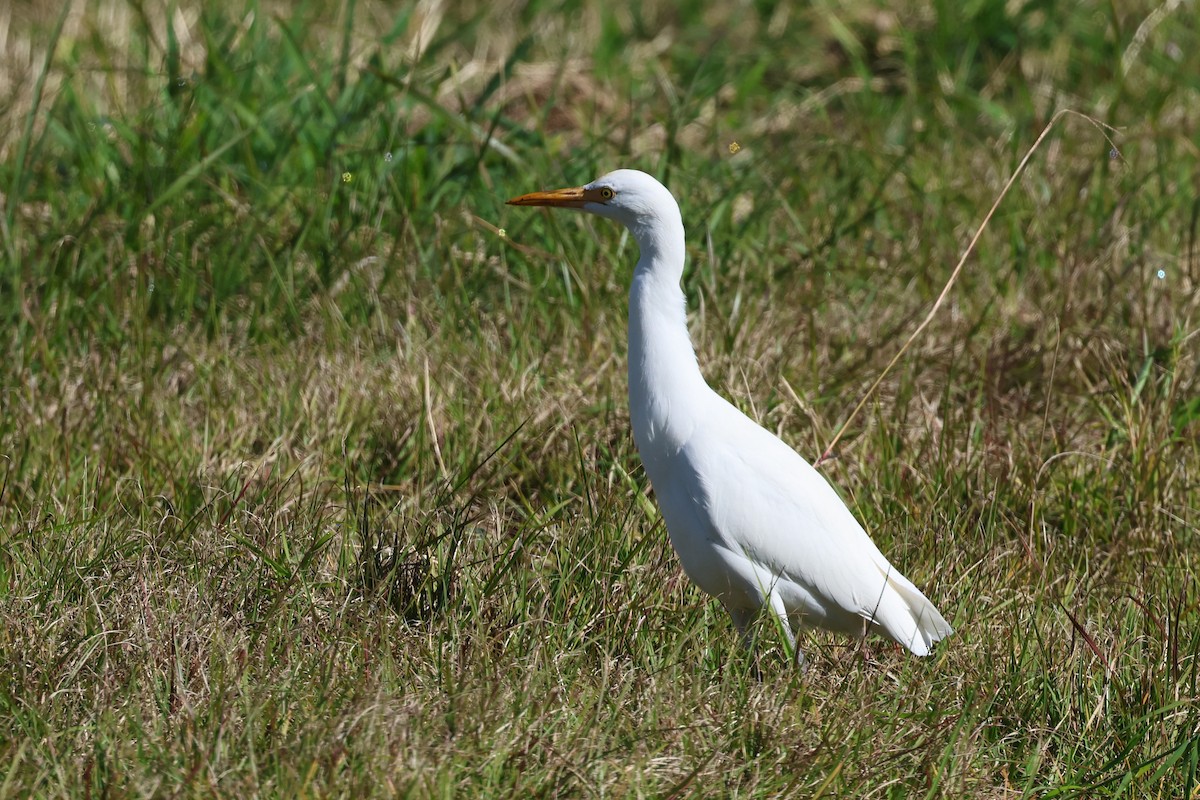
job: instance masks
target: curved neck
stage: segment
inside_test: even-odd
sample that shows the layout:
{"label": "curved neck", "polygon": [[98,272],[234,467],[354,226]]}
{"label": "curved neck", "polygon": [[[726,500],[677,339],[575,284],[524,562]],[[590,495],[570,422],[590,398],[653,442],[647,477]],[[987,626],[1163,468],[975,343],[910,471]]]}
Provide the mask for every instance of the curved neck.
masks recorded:
{"label": "curved neck", "polygon": [[628,359],[630,410],[635,439],[644,461],[650,466],[650,453],[675,451],[689,439],[698,418],[698,406],[709,391],[698,366],[687,327],[685,299],[679,283],[684,264],[684,238],[682,222],[673,226],[661,224],[654,226],[651,236],[643,236],[644,231],[633,230],[642,251],[631,284],[629,300]]}

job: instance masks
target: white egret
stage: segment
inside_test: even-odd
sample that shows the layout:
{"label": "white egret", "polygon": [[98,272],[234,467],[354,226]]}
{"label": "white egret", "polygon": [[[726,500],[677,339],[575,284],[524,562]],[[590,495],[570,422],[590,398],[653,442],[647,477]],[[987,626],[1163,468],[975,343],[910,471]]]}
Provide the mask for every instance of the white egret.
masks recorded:
{"label": "white egret", "polygon": [[721,602],[748,645],[750,623],[764,606],[775,616],[802,664],[792,626],[804,623],[860,636],[870,629],[885,634],[918,656],[928,655],[933,644],[953,631],[934,605],[885,558],[826,479],[784,442],[751,420],[708,386],[700,371],[687,327],[684,295],[680,285],[685,259],[684,229],[677,201],[661,183],[641,171],[620,169],[581,187],[527,194],[508,201],[510,205],[574,208],[619,221],[631,232],[640,250],[629,295],[628,370],[630,413],[635,442],[652,485],[673,546],[689,579]]}

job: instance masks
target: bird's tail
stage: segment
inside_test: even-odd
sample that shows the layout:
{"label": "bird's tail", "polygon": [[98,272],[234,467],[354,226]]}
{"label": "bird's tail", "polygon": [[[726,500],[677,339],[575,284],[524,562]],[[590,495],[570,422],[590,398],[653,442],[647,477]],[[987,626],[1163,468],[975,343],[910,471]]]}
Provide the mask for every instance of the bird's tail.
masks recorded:
{"label": "bird's tail", "polygon": [[873,620],[886,634],[918,656],[925,656],[929,654],[934,643],[952,634],[954,630],[937,609],[918,588],[889,564],[884,574],[887,584]]}

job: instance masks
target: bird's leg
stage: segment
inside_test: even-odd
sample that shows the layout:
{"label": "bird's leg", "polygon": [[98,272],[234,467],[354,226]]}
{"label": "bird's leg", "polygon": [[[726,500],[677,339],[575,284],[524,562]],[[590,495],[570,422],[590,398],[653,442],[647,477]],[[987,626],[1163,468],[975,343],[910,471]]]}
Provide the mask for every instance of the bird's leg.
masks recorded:
{"label": "bird's leg", "polygon": [[776,593],[772,592],[769,599],[770,603],[770,608],[789,644],[798,668],[803,672],[805,668],[806,660],[804,655],[797,645],[797,637],[790,623],[786,608],[780,596]]}
{"label": "bird's leg", "polygon": [[738,631],[743,644],[752,659],[750,674],[760,683],[763,679],[755,650],[755,638],[751,631],[751,626],[758,612],[754,609],[736,608],[725,606],[735,627]]}
{"label": "bird's leg", "polygon": [[726,609],[742,640],[743,645],[751,652],[754,650],[754,638],[751,632],[751,624],[756,615],[756,611],[749,609],[741,608],[737,608],[726,606]]}

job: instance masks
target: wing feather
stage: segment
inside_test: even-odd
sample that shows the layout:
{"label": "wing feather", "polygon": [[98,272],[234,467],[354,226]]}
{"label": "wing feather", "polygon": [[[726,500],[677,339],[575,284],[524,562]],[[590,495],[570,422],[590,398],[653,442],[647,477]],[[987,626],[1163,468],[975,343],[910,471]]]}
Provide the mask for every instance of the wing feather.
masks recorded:
{"label": "wing feather", "polygon": [[742,554],[774,575],[797,584],[803,591],[796,594],[802,605],[816,600],[824,608],[791,608],[788,612],[824,616],[826,626],[840,628],[839,617],[869,619],[918,654],[928,653],[929,645],[951,632],[950,627],[924,595],[890,564],[825,477],[786,444],[727,404],[730,411],[711,416],[722,421],[720,429],[702,428],[685,448],[702,486],[710,531],[729,549]]}

